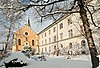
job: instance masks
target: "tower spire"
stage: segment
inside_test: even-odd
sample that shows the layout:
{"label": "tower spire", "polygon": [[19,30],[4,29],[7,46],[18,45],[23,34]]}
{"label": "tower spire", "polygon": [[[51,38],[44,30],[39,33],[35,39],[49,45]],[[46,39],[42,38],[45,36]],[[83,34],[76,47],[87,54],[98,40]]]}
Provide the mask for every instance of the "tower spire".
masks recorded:
{"label": "tower spire", "polygon": [[29,17],[28,18],[28,26],[31,27]]}

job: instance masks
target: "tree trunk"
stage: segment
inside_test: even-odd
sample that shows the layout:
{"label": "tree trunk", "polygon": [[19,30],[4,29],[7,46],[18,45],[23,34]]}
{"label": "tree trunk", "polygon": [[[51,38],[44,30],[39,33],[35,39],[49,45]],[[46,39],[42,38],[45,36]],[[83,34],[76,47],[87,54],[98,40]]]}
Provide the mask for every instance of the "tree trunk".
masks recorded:
{"label": "tree trunk", "polygon": [[98,62],[96,55],[97,57],[97,50],[95,46],[94,41],[92,35],[92,31],[91,31],[89,22],[87,16],[86,9],[84,7],[84,0],[78,0],[78,4],[80,9],[80,15],[82,19],[84,29],[85,33],[85,36],[87,40],[89,49],[90,51],[91,56],[92,68],[96,68],[98,65],[97,64],[97,60]]}
{"label": "tree trunk", "polygon": [[10,33],[11,27],[9,29],[9,33],[8,33],[6,42],[4,52],[6,52],[7,51],[8,43],[10,37]]}

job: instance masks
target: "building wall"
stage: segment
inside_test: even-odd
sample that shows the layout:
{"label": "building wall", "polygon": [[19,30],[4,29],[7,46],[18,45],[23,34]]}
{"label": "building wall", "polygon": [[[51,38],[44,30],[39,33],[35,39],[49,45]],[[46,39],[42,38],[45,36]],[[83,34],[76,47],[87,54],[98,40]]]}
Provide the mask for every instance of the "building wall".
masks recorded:
{"label": "building wall", "polygon": [[[62,47],[68,47],[69,45],[69,43],[71,43],[75,44],[75,42],[80,42],[79,39],[80,41],[80,35],[79,37],[79,38],[77,37],[74,38],[74,36],[77,36],[81,34],[80,33],[76,28],[77,27],[78,29],[79,27],[80,26],[75,24],[79,24],[77,23],[77,19],[76,21],[74,15],[70,15],[70,16],[63,18],[55,22],[47,28],[46,29],[46,30],[39,34],[40,40],[39,38],[40,52],[44,51],[42,52],[51,52],[49,51],[50,49],[52,53],[55,49],[60,48],[59,49]],[[73,37],[69,37],[69,35],[68,31],[72,29],[73,30]],[[71,24],[68,24],[68,19],[72,19],[71,20],[73,23]],[[54,36],[56,36],[56,40],[54,43]],[[63,26],[61,29],[60,26],[62,22]],[[49,38],[51,38],[51,42],[49,44]],[[47,44],[45,44],[45,39],[47,39]],[[45,38],[45,32],[47,36]],[[55,33],[53,29],[55,28]],[[73,21],[73,17],[74,18],[74,22]],[[49,35],[49,31],[50,29],[50,33]],[[74,25],[75,25],[77,26],[75,27]],[[62,38],[61,36],[62,33]],[[43,45],[42,43],[43,40]],[[56,45],[56,48],[55,47]]]}
{"label": "building wall", "polygon": [[[26,25],[20,29],[14,34],[14,39],[17,52],[18,50],[22,50],[24,47],[28,45],[28,46],[36,49],[36,48],[38,44],[37,45],[38,39],[38,37],[36,33],[32,31],[32,29],[27,25]],[[21,44],[19,44],[18,39],[22,40],[21,41]],[[34,45],[32,45],[32,40],[34,40]],[[26,33],[26,34],[25,35],[25,33]],[[27,33],[28,33],[28,34],[27,35]]]}
{"label": "building wall", "polygon": [[[45,52],[43,53],[48,52],[54,52],[58,47],[60,50],[63,46],[63,48],[67,48],[70,49],[70,45],[68,44],[72,43],[72,47],[74,50],[76,46],[80,48],[82,47],[82,41],[84,40],[86,44],[87,49],[88,47],[88,46],[85,36],[82,35],[84,35],[84,31],[82,30],[84,30],[82,26],[82,21],[81,23],[80,15],[77,13],[75,13],[68,16],[64,17],[63,17],[56,21],[52,24],[50,25],[38,34],[40,38],[39,40],[40,52],[40,53]],[[100,36],[98,37],[97,33],[94,33],[93,31],[93,36],[95,44],[98,45],[99,41],[95,41],[100,38]],[[63,26],[60,30],[60,24],[63,23]],[[56,36],[56,40],[54,43],[54,36]],[[54,27],[56,28],[54,33],[54,31],[53,31]],[[49,42],[49,38],[51,38],[51,42]],[[47,43],[45,43],[45,38],[47,41]],[[70,20],[70,22],[73,22],[69,24],[69,20]],[[95,27],[91,27],[92,29]],[[50,35],[49,33],[50,30]],[[46,32],[46,37],[45,35]],[[62,33],[62,38],[61,36]],[[43,45],[42,43],[43,40]],[[72,36],[71,34],[72,32]],[[56,49],[55,48],[56,45]]]}

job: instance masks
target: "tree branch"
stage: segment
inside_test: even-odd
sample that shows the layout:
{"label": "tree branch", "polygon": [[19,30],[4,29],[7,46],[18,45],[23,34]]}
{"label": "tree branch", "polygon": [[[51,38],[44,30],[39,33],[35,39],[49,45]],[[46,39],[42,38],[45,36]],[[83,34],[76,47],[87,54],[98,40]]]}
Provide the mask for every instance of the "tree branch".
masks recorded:
{"label": "tree branch", "polygon": [[53,4],[50,11],[48,12],[52,12],[54,5],[55,4]]}
{"label": "tree branch", "polygon": [[48,13],[45,15],[40,15],[43,17],[56,14],[61,14],[59,13],[66,14],[70,14],[75,13],[79,13],[79,11],[54,11],[56,12]]}
{"label": "tree branch", "polygon": [[[30,4],[33,6],[43,6],[52,5],[52,4],[64,1],[66,0],[57,0],[59,1],[54,1],[49,3],[41,4]],[[38,3],[40,1],[38,0],[36,3]],[[31,0],[31,2],[32,2],[32,1]],[[35,2],[34,1],[34,3],[35,3]]]}
{"label": "tree branch", "polygon": [[89,12],[91,19],[92,22],[94,26],[100,28],[100,27],[96,25],[93,19],[93,17],[91,11],[87,8],[89,7],[86,7],[88,12]]}

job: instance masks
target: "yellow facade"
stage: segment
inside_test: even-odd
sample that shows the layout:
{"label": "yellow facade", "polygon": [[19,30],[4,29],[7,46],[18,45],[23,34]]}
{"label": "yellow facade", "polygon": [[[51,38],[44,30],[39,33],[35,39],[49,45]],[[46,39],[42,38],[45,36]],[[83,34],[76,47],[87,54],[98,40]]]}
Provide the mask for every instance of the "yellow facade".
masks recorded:
{"label": "yellow facade", "polygon": [[16,51],[19,51],[24,50],[22,49],[26,46],[28,46],[32,48],[36,49],[38,44],[37,45],[38,41],[38,37],[36,33],[32,31],[31,27],[28,25],[26,25],[20,29],[16,32],[15,32],[14,36],[15,42],[14,40],[15,44],[15,47]]}

